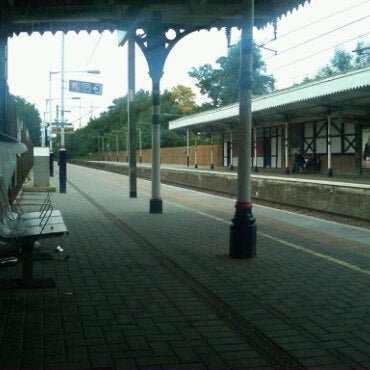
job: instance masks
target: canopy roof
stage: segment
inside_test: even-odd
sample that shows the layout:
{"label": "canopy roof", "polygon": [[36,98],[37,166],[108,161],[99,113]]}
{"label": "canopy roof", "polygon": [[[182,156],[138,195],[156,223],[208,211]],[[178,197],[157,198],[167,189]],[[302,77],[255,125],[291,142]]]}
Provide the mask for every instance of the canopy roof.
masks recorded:
{"label": "canopy roof", "polygon": [[[213,27],[241,27],[243,9],[246,9],[246,1],[240,0],[107,0],[0,0],[0,30],[5,28],[5,32],[9,35],[13,34],[38,32],[43,33],[49,31],[53,32],[73,30],[77,32],[84,30],[96,30],[100,31],[121,29],[125,31],[143,28],[152,20],[154,13],[161,13],[162,23],[170,28],[189,27],[196,29],[207,29]],[[255,25],[260,28],[311,0],[255,0]]]}
{"label": "canopy roof", "polygon": [[[252,116],[257,124],[266,122],[270,125],[280,124],[288,118],[290,122],[302,122],[311,120],[321,119],[327,115],[329,109],[335,114],[339,113],[346,116],[350,116],[366,120],[370,120],[370,67],[367,67],[313,82],[293,87],[253,99],[252,104]],[[170,122],[169,129],[213,130],[230,129],[230,125],[236,127],[239,119],[239,102],[224,107],[184,117]]]}

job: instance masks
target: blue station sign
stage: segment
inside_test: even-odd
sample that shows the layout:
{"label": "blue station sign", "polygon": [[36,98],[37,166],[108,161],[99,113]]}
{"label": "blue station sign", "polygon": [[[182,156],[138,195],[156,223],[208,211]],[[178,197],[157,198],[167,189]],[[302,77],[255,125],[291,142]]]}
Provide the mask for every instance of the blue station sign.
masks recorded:
{"label": "blue station sign", "polygon": [[98,83],[94,83],[82,81],[73,80],[69,80],[69,91],[72,92],[82,93],[89,94],[98,95],[102,95],[103,85]]}

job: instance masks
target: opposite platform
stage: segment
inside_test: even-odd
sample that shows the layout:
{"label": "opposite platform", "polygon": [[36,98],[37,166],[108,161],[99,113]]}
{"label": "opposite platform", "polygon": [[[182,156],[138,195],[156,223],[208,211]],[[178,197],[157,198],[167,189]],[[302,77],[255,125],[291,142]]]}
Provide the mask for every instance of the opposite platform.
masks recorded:
{"label": "opposite platform", "polygon": [[[315,210],[366,221],[370,221],[370,179],[345,177],[339,178],[330,178],[317,175],[302,173],[291,175],[285,175],[275,172],[261,172],[251,174],[251,195],[253,200],[271,202],[279,204]],[[212,170],[204,168],[194,169],[183,166],[163,165],[161,169],[161,182],[221,194],[230,195],[236,198],[237,186],[237,172],[223,169]],[[87,161],[75,161],[76,164],[124,174],[129,174],[129,169],[127,163],[119,162]],[[137,176],[142,178],[151,179],[151,169],[149,164],[140,164],[137,168]]]}

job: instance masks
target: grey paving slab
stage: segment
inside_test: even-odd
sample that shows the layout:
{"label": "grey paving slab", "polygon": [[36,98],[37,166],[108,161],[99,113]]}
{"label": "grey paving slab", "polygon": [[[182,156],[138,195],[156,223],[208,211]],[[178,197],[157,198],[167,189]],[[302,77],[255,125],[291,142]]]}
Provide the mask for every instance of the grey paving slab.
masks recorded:
{"label": "grey paving slab", "polygon": [[[312,232],[322,221],[261,209],[258,240],[258,257],[252,260],[233,260],[228,257],[228,230],[234,203],[228,199],[162,186],[164,213],[160,215],[148,214],[150,187],[147,181],[138,181],[138,199],[128,198],[128,180],[123,176],[69,165],[67,194],[52,194],[53,202],[62,212],[70,232],[70,237],[43,241],[42,249],[51,252],[58,260],[38,262],[34,274],[54,277],[57,288],[49,290],[0,290],[0,364],[17,368],[30,366],[53,367],[173,367],[178,368],[265,367],[274,365],[270,358],[250,341],[245,332],[249,325],[288,355],[308,367],[327,366],[360,367],[369,363],[367,347],[369,335],[368,311],[370,299],[368,285],[370,278],[366,264],[370,257],[365,230],[347,229],[366,236],[356,240],[339,225],[321,227],[318,232]],[[0,277],[15,276],[21,272],[19,267],[0,270]],[[63,245],[64,254],[54,252],[56,245]],[[283,219],[285,229],[280,231],[278,221]],[[60,258],[67,254],[71,257],[66,260]],[[225,304],[227,314],[221,313]]]}

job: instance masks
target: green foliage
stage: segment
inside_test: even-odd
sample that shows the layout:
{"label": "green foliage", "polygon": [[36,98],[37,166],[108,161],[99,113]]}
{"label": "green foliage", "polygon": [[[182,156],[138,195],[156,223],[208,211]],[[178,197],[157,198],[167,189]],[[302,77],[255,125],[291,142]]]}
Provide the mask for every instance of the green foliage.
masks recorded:
{"label": "green foliage", "polygon": [[[240,43],[237,43],[229,48],[227,56],[219,57],[215,63],[219,66],[215,68],[210,64],[205,64],[197,69],[193,67],[189,72],[189,76],[193,77],[199,81],[195,85],[200,88],[201,94],[206,95],[211,101],[211,107],[218,107],[237,102],[239,97]],[[270,92],[274,90],[274,86],[275,80],[273,76],[265,74],[266,69],[266,65],[262,58],[260,51],[254,43],[253,48],[253,75],[254,83],[252,91],[254,95],[262,95]]]}
{"label": "green foliage", "polygon": [[170,94],[171,102],[174,108],[179,111],[182,115],[186,115],[190,114],[194,112],[196,108],[195,95],[191,88],[187,87],[183,85],[179,85],[173,88],[172,87]]}
{"label": "green foliage", "polygon": [[329,63],[320,69],[318,73],[318,77],[327,77],[331,76],[335,74],[342,73],[354,68],[353,61],[353,55],[348,52],[342,48],[336,48],[334,54]]}
{"label": "green foliage", "polygon": [[10,96],[14,101],[16,105],[17,116],[24,124],[28,131],[30,135],[31,140],[34,146],[41,146],[41,120],[40,115],[34,104],[27,102],[23,97],[17,96]]}
{"label": "green foliage", "polygon": [[347,72],[352,70],[366,66],[370,63],[370,44],[362,41],[359,41],[356,46],[355,53],[347,51],[342,48],[336,48],[333,55],[330,60],[329,63],[320,68],[316,76],[312,79],[308,79],[306,78],[303,82],[314,80],[318,78],[323,78],[332,76],[338,74]]}
{"label": "green foliage", "polygon": [[[65,143],[68,150],[68,154],[69,158],[84,158],[88,157],[89,153],[102,151],[102,143],[104,139],[105,150],[110,150],[114,151],[116,147],[115,139],[115,135],[118,135],[119,150],[127,150],[127,125],[128,119],[127,96],[114,100],[112,105],[97,118],[90,120],[87,126],[76,131],[74,134],[65,136]],[[183,145],[184,140],[181,134],[168,130],[168,121],[187,113],[192,113],[196,109],[194,98],[194,94],[191,89],[183,86],[176,86],[171,91],[165,90],[161,95],[161,111],[163,112],[161,116],[161,146],[166,147],[179,145]],[[140,129],[143,149],[151,148],[151,136],[152,125],[151,121],[152,111],[152,102],[151,93],[140,89],[135,95],[135,108],[134,115],[137,129]],[[137,130],[137,140],[136,144],[139,149],[139,130]]]}

